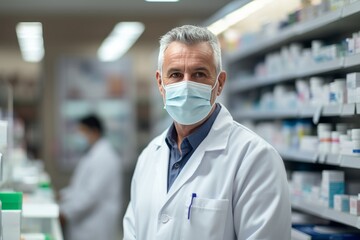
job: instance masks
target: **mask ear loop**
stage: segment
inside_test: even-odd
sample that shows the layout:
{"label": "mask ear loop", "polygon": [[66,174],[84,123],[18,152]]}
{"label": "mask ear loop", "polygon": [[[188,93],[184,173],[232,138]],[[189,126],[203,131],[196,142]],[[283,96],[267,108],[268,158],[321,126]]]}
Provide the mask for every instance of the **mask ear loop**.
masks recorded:
{"label": "mask ear loop", "polygon": [[216,79],[216,81],[214,85],[211,89],[211,91],[215,88],[218,83],[218,79],[221,73],[221,71],[220,71],[217,76]]}
{"label": "mask ear loop", "polygon": [[[213,91],[218,83],[218,79],[221,73],[221,71],[220,71],[217,76],[216,79],[216,81],[214,85],[211,90],[211,93]],[[215,99],[214,102],[211,106],[212,108],[215,104]]]}
{"label": "mask ear loop", "polygon": [[[161,70],[160,76],[161,80],[161,84],[164,91],[164,94],[166,94],[165,86],[163,82],[163,77],[162,79],[163,74]],[[163,100],[163,105],[164,103],[163,109],[166,109],[166,96]]]}

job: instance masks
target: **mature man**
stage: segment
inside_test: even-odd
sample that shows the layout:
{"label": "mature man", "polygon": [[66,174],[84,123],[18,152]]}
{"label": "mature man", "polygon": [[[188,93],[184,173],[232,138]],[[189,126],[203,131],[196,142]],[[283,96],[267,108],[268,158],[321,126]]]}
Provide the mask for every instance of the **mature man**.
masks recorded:
{"label": "mature man", "polygon": [[66,223],[65,230],[65,240],[114,240],[118,238],[118,232],[120,220],[121,202],[121,160],[109,141],[104,136],[104,130],[103,125],[99,118],[95,115],[88,115],[79,120],[78,143],[86,152],[80,161],[71,180],[71,184],[60,192],[60,208],[62,221]]}
{"label": "mature man", "polygon": [[160,50],[156,75],[157,84],[164,101],[165,108],[174,121],[172,125],[145,148],[139,158],[132,182],[131,191],[131,199],[124,220],[124,239],[161,240],[217,240],[252,239],[290,240],[290,202],[286,176],[282,160],[276,151],[267,143],[253,132],[233,120],[225,106],[214,102],[225,86],[226,74],[221,67],[221,53],[217,37],[204,28],[187,25],[173,29],[163,36],[160,41]]}

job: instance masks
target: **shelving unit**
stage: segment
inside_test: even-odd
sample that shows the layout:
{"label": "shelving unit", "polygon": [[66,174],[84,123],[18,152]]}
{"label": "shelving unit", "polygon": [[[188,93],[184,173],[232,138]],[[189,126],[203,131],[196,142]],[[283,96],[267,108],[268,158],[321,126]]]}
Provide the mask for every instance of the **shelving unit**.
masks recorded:
{"label": "shelving unit", "polygon": [[322,37],[335,31],[348,31],[355,28],[354,23],[355,21],[360,19],[360,15],[356,14],[360,11],[360,6],[359,1],[348,6],[346,6],[335,11],[327,13],[316,19],[295,24],[281,31],[272,37],[264,38],[255,41],[249,46],[244,47],[234,52],[229,54],[227,59],[231,62],[245,60],[250,56],[259,55],[295,41],[302,41],[314,38]]}
{"label": "shelving unit", "polygon": [[241,92],[256,88],[279,83],[289,82],[295,79],[300,78],[307,77],[319,74],[325,74],[337,72],[342,72],[351,70],[352,68],[356,68],[360,69],[360,54],[356,55],[350,56],[327,62],[317,63],[312,65],[305,68],[300,68],[290,73],[285,71],[283,74],[276,76],[263,77],[261,78],[251,77],[240,81],[236,81],[236,79],[230,79],[230,92]]}
{"label": "shelving unit", "polygon": [[[350,123],[360,118],[360,104],[351,104],[316,106],[311,105],[294,108],[268,109],[263,106],[255,107],[246,99],[247,95],[252,99],[262,93],[262,91],[279,84],[295,84],[296,79],[318,76],[340,75],[344,76],[348,73],[360,71],[360,54],[342,57],[332,61],[309,64],[309,66],[298,66],[293,70],[284,70],[281,74],[259,77],[248,75],[254,65],[267,54],[279,51],[283,46],[287,46],[293,43],[307,43],[315,39],[327,39],[336,35],[344,38],[352,33],[360,30],[360,1],[334,11],[324,14],[316,19],[291,25],[272,36],[266,37],[260,35],[250,43],[226,55],[225,60],[229,74],[228,89],[230,110],[235,120],[250,122],[275,121],[285,119],[312,119],[315,124],[324,119],[329,122],[333,119]],[[305,152],[295,149],[278,149],[279,153],[286,162],[292,162],[312,164],[316,164],[318,168],[326,169],[330,166],[345,171],[345,175],[360,171],[360,156],[351,156],[336,154],[320,154],[316,152]],[[293,197],[292,202],[293,209],[360,229],[360,217],[331,209],[297,197]],[[246,103],[237,100],[244,94]],[[351,175],[353,179],[360,179],[359,175]]]}
{"label": "shelving unit", "polygon": [[308,152],[302,151],[295,149],[277,149],[280,154],[284,160],[290,161],[294,161],[308,163],[317,163],[321,164],[332,165],[340,167],[346,167],[356,169],[360,169],[360,156],[352,156],[336,154],[320,154],[316,152]]}
{"label": "shelving unit", "polygon": [[320,114],[320,116],[329,117],[340,117],[351,116],[360,114],[359,110],[356,110],[356,104],[345,104],[343,105],[330,105],[322,107],[323,106],[305,106],[300,108],[278,109],[244,109],[240,108],[238,109],[234,109],[233,114],[236,119],[241,120],[247,119],[250,120],[262,120],[273,119],[296,118],[313,118],[316,114]]}
{"label": "shelving unit", "polygon": [[292,200],[292,204],[293,208],[309,213],[313,214],[313,215],[331,220],[347,225],[357,228],[360,228],[360,217],[352,215],[325,207],[318,204],[314,204],[313,202],[302,199],[297,197],[293,197]]}
{"label": "shelving unit", "polygon": [[316,163],[318,159],[318,154],[314,152],[305,152],[294,149],[278,149],[279,154],[283,157],[282,158],[292,161],[297,161],[309,163]]}

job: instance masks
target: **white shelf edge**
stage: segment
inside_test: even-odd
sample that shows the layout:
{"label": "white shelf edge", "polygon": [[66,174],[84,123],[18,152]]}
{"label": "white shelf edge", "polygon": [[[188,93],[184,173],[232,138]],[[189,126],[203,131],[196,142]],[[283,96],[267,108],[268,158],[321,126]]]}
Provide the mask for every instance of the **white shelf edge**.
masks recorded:
{"label": "white shelf edge", "polygon": [[305,67],[304,69],[300,69],[296,77],[304,77],[312,75],[325,73],[333,71],[342,69],[344,66],[345,58],[341,58],[330,61],[317,63],[310,66]]}
{"label": "white shelf edge", "polygon": [[329,154],[325,156],[327,157],[326,158],[325,163],[330,165],[341,166],[341,156],[343,155],[335,154]]}
{"label": "white shelf edge", "polygon": [[342,12],[342,17],[344,17],[345,18],[357,13],[360,11],[360,1],[353,3],[349,5],[344,6]]}
{"label": "white shelf edge", "polygon": [[338,116],[342,115],[342,109],[343,109],[342,105],[327,105],[329,106],[325,106],[322,111],[321,116]]}
{"label": "white shelf edge", "polygon": [[22,216],[25,218],[58,218],[59,216],[59,206],[55,203],[26,203],[26,201],[23,205]]}
{"label": "white shelf edge", "polygon": [[351,116],[355,115],[356,109],[356,107],[354,103],[350,103],[352,104],[344,104],[342,108],[342,111],[341,116]]}
{"label": "white shelf edge", "polygon": [[297,197],[293,197],[292,200],[292,207],[299,210],[327,219],[341,223],[347,225],[357,228],[360,228],[360,218],[359,216],[351,215],[350,213],[346,213],[327,208],[318,204],[315,204],[311,202],[300,199]]}
{"label": "white shelf edge", "polygon": [[297,109],[283,109],[263,110],[255,110],[249,109],[243,110],[239,109],[234,112],[234,115],[235,119],[267,119],[288,118],[293,118],[299,115]]}
{"label": "white shelf edge", "polygon": [[341,157],[341,161],[340,166],[343,167],[347,167],[360,169],[360,156],[356,157],[357,156],[352,156],[342,155]]}
{"label": "white shelf edge", "polygon": [[316,163],[316,162],[321,164],[332,165],[340,167],[346,167],[356,169],[360,169],[360,156],[351,156],[336,154],[320,154],[316,152],[308,152],[295,149],[277,149],[279,153],[284,160],[292,161],[296,161],[308,163]]}
{"label": "white shelf edge", "polygon": [[358,66],[360,65],[360,54],[353,54],[355,55],[346,56],[345,59],[344,64],[344,68],[349,68],[353,67]]}
{"label": "white shelf edge", "polygon": [[310,163],[316,163],[318,156],[319,155],[315,152],[307,152],[301,151],[294,149],[278,149],[278,151],[282,158],[294,161],[298,161]]}
{"label": "white shelf edge", "polygon": [[[291,108],[285,109],[270,109],[266,110],[262,109],[235,109],[234,114],[235,119],[255,119],[259,120],[264,119],[292,118],[311,118],[317,113],[318,107],[310,105],[306,106],[296,109]],[[344,112],[344,105],[327,105],[322,108],[321,116],[327,117],[346,116],[351,116],[348,112]],[[355,109],[355,105],[351,105],[353,109],[354,113],[351,115],[355,115]],[[347,107],[350,104],[346,104]],[[360,103],[359,106],[360,108]]]}
{"label": "white shelf edge", "polygon": [[[254,77],[250,77],[249,79],[240,81],[237,83],[235,83],[236,79],[233,79],[231,85],[231,92],[233,93],[240,92],[259,87],[273,84],[282,82],[291,81],[297,78],[300,78],[318,74],[321,74],[338,70],[341,70],[344,66],[345,58],[341,58],[331,61],[314,64],[308,67],[301,68],[297,71],[292,72],[288,72],[284,74],[275,76],[263,77],[258,78]],[[359,66],[360,64],[360,54],[359,56]]]}

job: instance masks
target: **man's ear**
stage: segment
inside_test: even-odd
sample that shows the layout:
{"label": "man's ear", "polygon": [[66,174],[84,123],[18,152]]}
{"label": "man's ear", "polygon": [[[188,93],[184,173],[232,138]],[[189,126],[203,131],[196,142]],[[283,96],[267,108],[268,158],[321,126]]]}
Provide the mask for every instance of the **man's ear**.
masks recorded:
{"label": "man's ear", "polygon": [[218,85],[217,96],[219,96],[220,95],[224,87],[226,80],[227,76],[226,72],[222,71],[219,75],[218,81],[219,87]]}
{"label": "man's ear", "polygon": [[156,79],[159,91],[163,98],[164,100],[165,94],[162,84],[162,77],[160,71],[157,70],[156,73]]}

